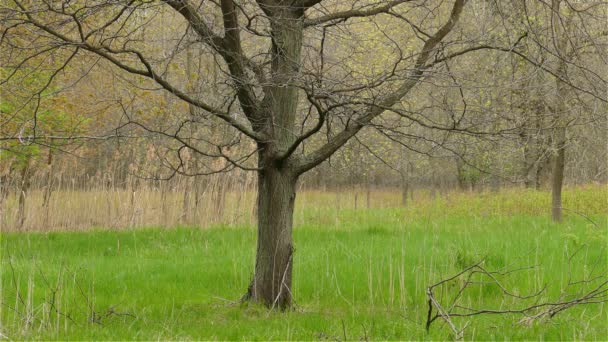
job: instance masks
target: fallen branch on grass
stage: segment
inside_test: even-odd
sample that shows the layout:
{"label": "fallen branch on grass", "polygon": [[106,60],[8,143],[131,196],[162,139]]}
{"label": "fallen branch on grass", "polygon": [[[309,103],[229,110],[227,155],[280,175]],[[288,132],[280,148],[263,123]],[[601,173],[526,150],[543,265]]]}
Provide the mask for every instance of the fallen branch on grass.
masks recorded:
{"label": "fallen branch on grass", "polygon": [[[512,273],[536,268],[537,266],[521,268],[513,270],[489,271],[483,265],[484,259],[468,267],[456,274],[440,281],[428,287],[426,292],[428,301],[428,311],[426,325],[426,331],[430,329],[432,323],[440,318],[449,326],[457,340],[462,338],[468,323],[462,328],[458,328],[454,322],[454,318],[461,317],[469,317],[486,314],[498,315],[509,314],[518,314],[526,316],[518,321],[519,324],[530,324],[541,319],[550,319],[569,308],[580,305],[603,303],[608,301],[608,278],[604,276],[576,282],[569,282],[566,288],[575,285],[596,283],[592,289],[566,296],[562,295],[561,299],[553,301],[539,302],[541,294],[545,292],[546,286],[534,293],[523,296],[507,289],[498,278]],[[531,299],[538,300],[535,304],[513,309],[479,309],[460,305],[459,302],[466,290],[475,285],[496,285],[505,296],[520,301]],[[460,286],[454,297],[448,305],[442,305],[435,295],[435,291],[448,283],[452,284],[460,281]],[[481,276],[483,281],[473,280],[476,275]],[[569,296],[571,299],[562,299]],[[569,262],[573,261],[571,256]]]}

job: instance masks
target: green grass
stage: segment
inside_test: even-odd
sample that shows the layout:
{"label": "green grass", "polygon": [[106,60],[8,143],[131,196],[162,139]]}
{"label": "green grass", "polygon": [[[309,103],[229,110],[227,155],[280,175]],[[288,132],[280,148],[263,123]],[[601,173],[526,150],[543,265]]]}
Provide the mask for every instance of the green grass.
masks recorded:
{"label": "green grass", "polygon": [[[451,338],[451,331],[442,321],[436,321],[428,334],[424,328],[427,312],[426,287],[483,258],[488,269],[514,268],[537,265],[536,269],[517,272],[501,278],[507,287],[523,295],[548,287],[537,300],[553,301],[568,293],[590,289],[595,283],[566,287],[570,276],[574,281],[607,274],[606,244],[607,240],[605,204],[588,214],[597,227],[582,216],[570,214],[562,225],[552,224],[545,215],[526,215],[495,211],[448,209],[448,205],[439,201],[425,209],[404,209],[394,208],[332,212],[311,209],[302,213],[305,224],[295,228],[294,293],[296,309],[287,313],[273,312],[255,305],[236,303],[247,287],[253,268],[256,235],[253,227],[219,227],[203,230],[192,228],[109,231],[98,229],[86,232],[2,233],[2,299],[0,332],[12,339],[47,339],[234,340],[320,340],[397,339],[434,340]],[[460,328],[468,323],[464,336],[466,340],[606,340],[608,312],[605,303],[573,307],[549,320],[528,325],[516,324],[522,316],[481,316],[453,320]],[[480,308],[516,308],[533,302],[510,299],[495,285],[474,286],[464,296],[461,303]],[[437,294],[444,300],[457,290],[457,281]],[[56,287],[55,304],[62,313],[69,313],[71,320],[48,309]]]}

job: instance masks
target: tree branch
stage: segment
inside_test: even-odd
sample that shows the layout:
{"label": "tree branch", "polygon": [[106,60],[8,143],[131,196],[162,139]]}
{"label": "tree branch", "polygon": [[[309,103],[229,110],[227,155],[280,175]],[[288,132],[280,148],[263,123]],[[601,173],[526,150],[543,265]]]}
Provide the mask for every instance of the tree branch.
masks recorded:
{"label": "tree branch", "polygon": [[[56,30],[36,20],[26,8],[17,0],[13,0],[16,5],[20,8],[22,13],[27,19],[30,24],[50,34],[57,39],[64,43],[70,44],[96,54],[107,60],[121,69],[130,73],[148,78],[154,81],[162,87],[184,101],[208,112],[223,120],[246,135],[255,140],[262,139],[258,134],[244,124],[240,122],[223,110],[214,107],[200,100],[191,97],[171,84],[160,75],[154,71],[152,66],[140,51],[129,49],[118,50],[105,46],[97,46],[85,41],[79,41],[72,39]],[[135,55],[144,68],[143,69],[131,66],[120,61],[116,56],[120,54],[131,54]]]}
{"label": "tree branch", "polygon": [[424,72],[429,66],[425,66],[431,54],[444,37],[452,30],[458,21],[467,0],[456,0],[454,4],[448,21],[429,39],[425,43],[415,63],[413,71],[408,76],[406,81],[395,91],[381,98],[378,104],[372,104],[368,106],[367,111],[352,121],[348,123],[345,129],[333,137],[323,146],[302,159],[296,168],[298,173],[302,173],[307,171],[316,166],[329,157],[376,117],[383,113],[386,109],[392,107],[397,103],[423,78]]}
{"label": "tree branch", "polygon": [[[381,6],[366,10],[355,9],[333,13],[325,15],[320,17],[309,19],[304,21],[304,27],[316,26],[317,25],[337,20],[347,20],[351,18],[360,17],[367,17],[389,12],[393,8],[396,6],[406,2],[410,2],[412,0],[393,0],[388,2]],[[316,0],[311,0],[310,3],[314,3]]]}
{"label": "tree branch", "polygon": [[240,31],[236,9],[233,0],[221,0],[220,8],[221,7],[224,29],[224,36],[222,37],[215,34],[205,23],[196,10],[187,0],[166,0],[164,1],[183,16],[193,29],[203,40],[209,46],[222,56],[228,67],[233,80],[242,109],[256,131],[260,131],[255,128],[260,120],[258,112],[259,103],[256,98],[252,83],[246,72],[246,67],[249,63],[242,50],[240,39]]}

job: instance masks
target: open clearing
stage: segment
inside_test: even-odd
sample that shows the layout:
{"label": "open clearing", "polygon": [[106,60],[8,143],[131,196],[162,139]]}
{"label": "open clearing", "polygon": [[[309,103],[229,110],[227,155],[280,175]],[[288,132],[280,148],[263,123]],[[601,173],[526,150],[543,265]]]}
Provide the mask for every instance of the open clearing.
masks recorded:
{"label": "open clearing", "polygon": [[[485,193],[486,204],[467,213],[468,200],[452,206],[439,200],[407,208],[343,209],[339,211],[310,206],[300,212],[312,222],[295,228],[294,289],[295,309],[285,314],[238,302],[248,286],[253,268],[256,234],[253,226],[234,227],[112,230],[96,229],[84,232],[2,233],[2,333],[12,339],[109,339],[276,340],[450,339],[450,329],[439,319],[433,324],[429,333],[425,331],[427,309],[426,287],[482,259],[489,271],[538,266],[503,276],[501,280],[506,287],[520,295],[533,293],[547,286],[541,297],[525,301],[506,296],[497,286],[489,283],[472,287],[463,294],[461,304],[477,308],[514,309],[539,301],[555,301],[593,286],[590,282],[567,287],[569,281],[588,279],[607,273],[606,240],[605,189],[596,187],[571,191],[570,195],[592,211],[587,217],[569,215],[563,225],[552,224],[546,214],[534,215],[534,205],[521,210],[529,214],[509,215],[509,203],[527,203],[549,195],[537,192]],[[468,340],[540,339],[545,340],[606,340],[608,311],[603,303],[570,308],[548,321],[519,324],[522,314],[454,318],[460,328],[468,324],[463,337]],[[452,284],[437,294],[439,299],[453,295],[458,286]]]}

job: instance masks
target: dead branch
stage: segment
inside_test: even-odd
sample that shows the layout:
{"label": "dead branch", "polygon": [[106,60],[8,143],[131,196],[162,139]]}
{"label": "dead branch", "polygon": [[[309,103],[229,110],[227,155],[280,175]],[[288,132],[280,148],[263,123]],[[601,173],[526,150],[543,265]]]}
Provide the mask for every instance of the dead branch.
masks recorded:
{"label": "dead branch", "polygon": [[[466,268],[454,275],[436,282],[427,288],[428,310],[426,326],[428,332],[432,323],[440,317],[449,326],[457,340],[463,338],[463,333],[468,323],[460,329],[454,322],[454,318],[461,317],[468,317],[488,314],[497,315],[517,314],[525,316],[516,323],[521,324],[530,324],[543,319],[547,320],[570,308],[581,305],[604,303],[608,301],[608,280],[606,276],[597,277],[587,280],[576,282],[569,281],[560,299],[549,301],[541,301],[540,297],[546,290],[547,286],[536,292],[526,295],[520,295],[508,289],[498,277],[526,270],[535,269],[537,266],[508,270],[489,271],[484,266],[484,259]],[[458,304],[466,291],[476,285],[486,285],[490,284],[497,286],[505,296],[521,301],[535,298],[537,303],[517,308],[496,309],[490,308],[474,308]],[[456,294],[448,304],[442,304],[435,294],[435,290],[450,284],[460,284]],[[567,290],[573,285],[582,283],[587,284],[596,283],[591,290],[569,294]],[[472,280],[475,275],[480,275],[484,280],[476,281]]]}

